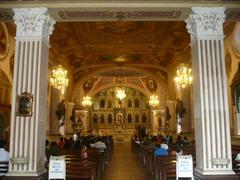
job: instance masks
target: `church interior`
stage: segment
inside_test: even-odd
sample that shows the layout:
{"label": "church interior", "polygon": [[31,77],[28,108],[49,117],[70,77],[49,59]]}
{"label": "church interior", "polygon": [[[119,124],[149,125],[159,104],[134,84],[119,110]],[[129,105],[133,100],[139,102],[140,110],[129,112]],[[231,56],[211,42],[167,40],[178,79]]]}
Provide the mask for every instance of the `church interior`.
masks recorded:
{"label": "church interior", "polygon": [[[229,1],[225,22],[222,26],[224,36],[222,50],[214,50],[214,43],[199,46],[198,50],[203,49],[202,57],[209,52],[214,52],[207,57],[209,61],[202,66],[207,69],[203,74],[196,67],[196,52],[193,35],[188,32],[186,20],[190,13],[190,8],[157,9],[137,10],[133,11],[120,9],[106,10],[99,7],[86,9],[78,3],[79,9],[74,9],[74,2],[63,8],[65,4],[53,5],[46,0],[43,4],[49,8],[50,15],[56,22],[49,36],[49,45],[39,45],[39,51],[34,49],[37,45],[28,43],[29,38],[24,39],[20,32],[19,20],[13,15],[19,13],[11,8],[33,7],[42,5],[40,1],[14,1],[8,2],[0,2],[0,141],[5,142],[5,147],[10,153],[10,157],[15,158],[9,165],[9,174],[8,178],[22,176],[27,176],[31,165],[17,164],[29,153],[37,154],[35,158],[40,159],[45,150],[35,150],[46,141],[59,141],[60,136],[66,139],[91,136],[98,137],[110,137],[114,144],[122,150],[129,148],[127,144],[132,147],[139,158],[146,167],[142,172],[150,168],[149,177],[155,177],[160,180],[162,175],[158,176],[152,165],[153,160],[149,153],[144,154],[144,148],[132,143],[140,140],[140,144],[148,137],[158,136],[163,137],[187,137],[196,149],[196,161],[197,167],[204,177],[204,171],[216,179],[220,179],[217,170],[222,170],[228,174],[230,179],[239,178],[240,170],[237,177],[233,177],[232,165],[227,166],[225,171],[225,160],[229,157],[233,161],[231,152],[240,153],[240,11],[240,5],[238,1]],[[223,60],[223,79],[212,83],[206,82],[207,86],[203,94],[200,93],[202,86],[197,82],[205,82],[207,78],[214,79],[220,66],[214,69],[215,65],[209,59],[217,57],[219,52]],[[217,159],[221,164],[214,164],[210,167],[200,160],[202,155],[205,161],[206,148],[210,148],[211,155],[207,158],[218,156],[218,147],[223,147],[226,142],[227,146],[223,153],[224,159]],[[117,177],[111,174],[114,168],[110,166],[103,171],[103,180],[113,179],[120,180],[125,176]],[[26,146],[31,146],[31,136],[36,129],[41,137],[34,136],[39,144],[32,149],[26,150]],[[33,131],[31,122],[39,117],[39,122]],[[213,7],[223,6],[227,2],[223,0],[218,4],[210,3]],[[40,165],[36,164],[31,173],[41,171]],[[222,124],[211,119],[221,119],[222,116],[226,117]],[[121,159],[113,154],[112,159],[123,163]],[[37,55],[42,63],[34,66]],[[32,75],[38,65],[40,70],[36,76]],[[199,117],[200,107],[207,108],[200,111],[205,115]],[[199,125],[203,121],[210,124],[203,127]],[[205,103],[198,105],[201,97]],[[34,94],[35,89],[40,99],[36,98]],[[216,100],[219,96],[224,96],[223,100]],[[207,136],[215,136],[210,142]],[[203,134],[199,133],[197,129],[203,129]],[[27,172],[21,176],[21,170]],[[49,52],[44,50],[49,46]],[[34,84],[39,84],[36,89]],[[216,136],[221,136],[220,141]],[[207,5],[207,1],[201,5]],[[215,112],[215,108],[220,111]],[[204,127],[209,130],[204,131]]]}

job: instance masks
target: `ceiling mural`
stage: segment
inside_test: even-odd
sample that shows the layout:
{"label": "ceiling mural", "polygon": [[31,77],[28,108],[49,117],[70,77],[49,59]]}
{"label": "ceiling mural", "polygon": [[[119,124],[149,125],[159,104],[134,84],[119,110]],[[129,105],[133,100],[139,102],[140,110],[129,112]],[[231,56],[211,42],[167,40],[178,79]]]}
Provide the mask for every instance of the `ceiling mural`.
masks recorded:
{"label": "ceiling mural", "polygon": [[[64,22],[55,24],[55,30],[51,38],[52,49],[65,57],[72,68],[75,80],[79,80],[88,73],[99,70],[106,67],[106,65],[120,66],[125,67],[125,69],[131,65],[136,68],[140,66],[150,72],[159,71],[155,68],[162,67],[166,69],[165,74],[169,65],[177,52],[181,52],[184,47],[188,45],[190,41],[189,36],[186,30],[184,22],[154,21],[150,22],[126,21],[118,21],[116,22],[72,22],[66,23]],[[127,76],[131,75],[136,76],[141,74],[144,72],[129,70],[127,70],[123,73]],[[111,72],[102,72],[98,75],[114,76],[118,76],[119,71]]]}
{"label": "ceiling mural", "polygon": [[118,70],[110,71],[112,70],[107,71],[97,74],[97,76],[102,77],[122,77],[120,76],[125,77],[140,77],[144,75],[143,73],[134,71],[132,70],[124,70],[116,69]]}

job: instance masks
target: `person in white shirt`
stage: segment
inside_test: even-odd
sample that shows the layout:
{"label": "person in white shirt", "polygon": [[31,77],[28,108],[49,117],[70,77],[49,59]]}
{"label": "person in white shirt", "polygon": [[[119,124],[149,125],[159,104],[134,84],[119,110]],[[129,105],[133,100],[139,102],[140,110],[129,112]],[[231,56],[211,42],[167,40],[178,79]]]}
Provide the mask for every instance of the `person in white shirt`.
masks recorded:
{"label": "person in white shirt", "polygon": [[161,148],[168,150],[168,144],[167,146],[166,141],[163,137],[161,140],[161,145],[160,143]]}
{"label": "person in white shirt", "polygon": [[[7,152],[4,148],[4,142],[2,141],[0,141],[0,162],[9,162],[10,157],[9,156],[9,152]],[[6,171],[6,167],[8,167],[8,165],[6,164],[0,164],[0,176],[4,176],[7,172],[4,171]]]}
{"label": "person in white shirt", "polygon": [[240,153],[238,153],[235,159],[236,161],[240,161]]}
{"label": "person in white shirt", "polygon": [[105,152],[106,148],[107,148],[105,143],[103,142],[99,139],[98,141],[93,144],[89,144],[92,146],[90,147],[96,148],[98,152],[102,153]]}

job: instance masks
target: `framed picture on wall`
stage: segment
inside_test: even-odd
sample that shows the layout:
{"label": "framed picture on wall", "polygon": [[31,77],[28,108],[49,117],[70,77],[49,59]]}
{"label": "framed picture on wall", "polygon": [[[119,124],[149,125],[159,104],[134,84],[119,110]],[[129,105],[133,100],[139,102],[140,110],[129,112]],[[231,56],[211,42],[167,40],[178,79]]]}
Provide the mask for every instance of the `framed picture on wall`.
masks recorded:
{"label": "framed picture on wall", "polygon": [[20,95],[17,97],[17,110],[16,115],[19,116],[32,116],[32,110],[33,96],[29,93],[25,91],[26,92],[24,92]]}

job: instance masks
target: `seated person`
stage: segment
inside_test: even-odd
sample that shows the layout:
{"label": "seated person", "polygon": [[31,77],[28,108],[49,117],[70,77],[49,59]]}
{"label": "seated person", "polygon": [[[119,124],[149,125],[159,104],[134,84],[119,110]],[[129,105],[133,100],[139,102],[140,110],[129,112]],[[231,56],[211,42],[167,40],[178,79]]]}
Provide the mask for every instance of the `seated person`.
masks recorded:
{"label": "seated person", "polygon": [[47,139],[45,142],[45,161],[48,162],[50,157],[50,149],[49,142]]}
{"label": "seated person", "polygon": [[235,159],[236,161],[240,161],[240,153],[238,153]]}
{"label": "seated person", "polygon": [[176,138],[176,143],[178,147],[182,147],[184,145],[184,141],[182,139],[180,135],[179,134]]}
{"label": "seated person", "polygon": [[160,143],[161,148],[167,149],[168,151],[168,144],[167,146],[166,141],[163,137],[161,140],[161,145]]}
{"label": "seated person", "polygon": [[88,155],[87,153],[87,149],[85,145],[83,145],[81,152],[81,156],[83,159],[87,159]]}
{"label": "seated person", "polygon": [[57,143],[58,142],[53,141],[55,142],[51,142],[49,152],[49,156],[52,156],[50,155],[55,156],[59,156],[60,154],[60,149]]}
{"label": "seated person", "polygon": [[[4,147],[4,141],[0,141],[0,162],[9,162],[10,156],[9,157],[9,152],[6,151]],[[4,172],[6,169],[7,166],[8,168],[8,164],[1,164],[0,167],[0,176],[4,176],[7,172],[6,173]]]}
{"label": "seated person", "polygon": [[185,136],[184,135],[183,141],[183,145],[189,146],[190,144],[190,142],[189,142],[187,137]]}
{"label": "seated person", "polygon": [[59,143],[58,141],[58,145],[61,149],[64,148],[65,142],[63,137],[61,137]]}
{"label": "seated person", "polygon": [[168,156],[168,150],[164,148],[161,147],[161,146],[157,146],[159,147],[154,151],[154,156]]}
{"label": "seated person", "polygon": [[101,153],[105,152],[106,148],[107,148],[105,143],[100,140],[102,139],[98,139],[98,141],[93,144],[89,144],[92,145],[90,146],[97,149],[97,152]]}

